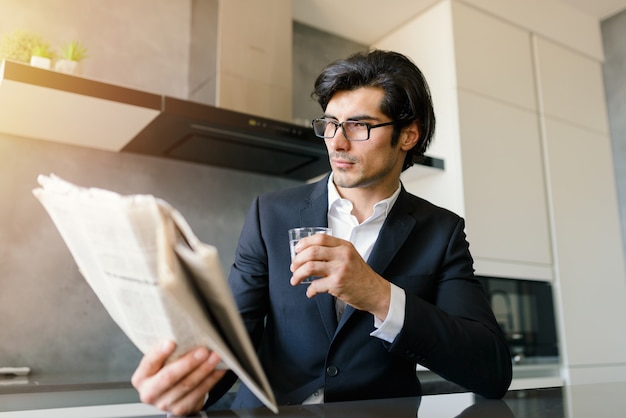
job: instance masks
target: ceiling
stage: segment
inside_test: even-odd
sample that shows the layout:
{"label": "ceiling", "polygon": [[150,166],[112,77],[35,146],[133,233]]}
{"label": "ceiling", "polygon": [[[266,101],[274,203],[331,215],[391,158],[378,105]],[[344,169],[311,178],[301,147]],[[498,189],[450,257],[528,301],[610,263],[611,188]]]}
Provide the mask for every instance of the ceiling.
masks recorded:
{"label": "ceiling", "polygon": [[[293,17],[297,21],[360,43],[370,44],[380,39],[401,25],[440,0],[387,0],[383,2],[379,0],[292,0]],[[621,11],[626,10],[626,0],[552,0],[568,4],[577,9],[596,18],[601,21]],[[345,24],[349,18],[350,25]]]}
{"label": "ceiling", "polygon": [[626,9],[626,0],[558,0],[576,8],[601,20],[603,20]]}

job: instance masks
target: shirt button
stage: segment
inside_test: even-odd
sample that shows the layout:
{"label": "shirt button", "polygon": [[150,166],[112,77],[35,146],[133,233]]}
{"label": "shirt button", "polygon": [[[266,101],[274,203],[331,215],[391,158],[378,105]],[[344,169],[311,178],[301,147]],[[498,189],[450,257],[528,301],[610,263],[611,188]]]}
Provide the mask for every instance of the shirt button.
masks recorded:
{"label": "shirt button", "polygon": [[338,370],[337,367],[333,366],[328,366],[330,367],[327,367],[326,371],[328,375],[329,376],[333,377],[337,375],[338,374]]}

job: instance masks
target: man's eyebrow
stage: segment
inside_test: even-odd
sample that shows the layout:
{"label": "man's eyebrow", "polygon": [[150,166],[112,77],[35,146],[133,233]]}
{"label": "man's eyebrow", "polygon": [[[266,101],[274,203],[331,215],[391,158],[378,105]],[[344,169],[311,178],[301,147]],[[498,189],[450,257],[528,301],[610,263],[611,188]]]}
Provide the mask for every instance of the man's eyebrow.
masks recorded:
{"label": "man's eyebrow", "polygon": [[[365,115],[358,115],[347,118],[346,120],[355,121],[369,120],[373,120],[377,121],[381,119],[380,118],[369,115],[363,114]],[[326,114],[324,114],[323,117],[325,119],[333,119],[338,120],[338,118],[332,115]]]}

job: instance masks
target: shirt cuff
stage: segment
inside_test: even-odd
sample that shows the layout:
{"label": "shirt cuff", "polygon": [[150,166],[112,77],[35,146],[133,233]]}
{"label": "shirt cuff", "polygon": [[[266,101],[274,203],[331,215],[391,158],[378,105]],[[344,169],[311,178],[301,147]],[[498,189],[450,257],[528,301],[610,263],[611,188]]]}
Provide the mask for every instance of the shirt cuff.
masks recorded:
{"label": "shirt cuff", "polygon": [[383,322],[376,317],[374,317],[374,325],[376,329],[369,335],[386,341],[392,343],[400,332],[403,326],[405,315],[406,295],[403,289],[391,283],[391,293],[389,310],[387,316]]}

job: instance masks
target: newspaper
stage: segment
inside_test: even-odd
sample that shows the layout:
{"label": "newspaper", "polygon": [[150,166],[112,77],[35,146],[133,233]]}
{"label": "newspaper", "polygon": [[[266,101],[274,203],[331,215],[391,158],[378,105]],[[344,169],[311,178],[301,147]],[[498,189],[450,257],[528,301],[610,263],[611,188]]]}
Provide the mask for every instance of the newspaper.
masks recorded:
{"label": "newspaper", "polygon": [[111,317],[141,352],[145,353],[157,344],[167,339],[176,341],[177,347],[172,360],[196,346],[205,346],[221,355],[222,367],[232,369],[245,385],[273,412],[278,412],[273,393],[254,350],[220,266],[217,249],[200,241],[180,213],[166,202],[151,195],[134,195],[124,196],[102,189],[78,187],[54,175],[39,175],[38,180],[41,187],[34,189],[33,193],[47,211],[68,247],[80,271]]}

